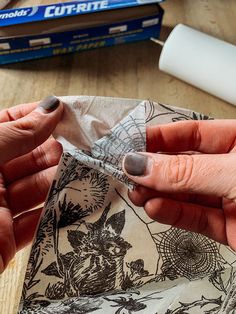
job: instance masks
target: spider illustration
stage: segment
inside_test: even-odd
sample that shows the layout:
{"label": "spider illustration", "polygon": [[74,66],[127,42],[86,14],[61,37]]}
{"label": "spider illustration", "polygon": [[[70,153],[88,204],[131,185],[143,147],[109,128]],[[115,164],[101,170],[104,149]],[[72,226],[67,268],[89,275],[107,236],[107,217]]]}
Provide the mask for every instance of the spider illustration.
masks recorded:
{"label": "spider illustration", "polygon": [[[113,307],[119,307],[115,313],[113,314],[131,314],[135,312],[138,312],[145,309],[147,306],[144,302],[151,300],[158,300],[163,298],[158,296],[154,296],[160,291],[154,292],[150,294],[140,298],[136,299],[130,294],[126,296],[119,296],[118,298],[114,299],[110,299],[106,297],[104,297],[104,299],[111,302],[115,302],[116,304],[110,306]],[[140,293],[139,291],[138,294]]]}
{"label": "spider illustration", "polygon": [[[111,307],[119,307],[115,313],[115,314],[119,314],[122,313],[122,310],[126,310],[128,314],[132,314],[133,312],[137,312],[146,308],[146,305],[130,297],[127,299],[124,297],[121,296],[117,299],[113,299],[112,301],[116,303],[115,305],[111,305]],[[107,301],[111,301],[111,300],[107,298],[103,298],[107,300]]]}

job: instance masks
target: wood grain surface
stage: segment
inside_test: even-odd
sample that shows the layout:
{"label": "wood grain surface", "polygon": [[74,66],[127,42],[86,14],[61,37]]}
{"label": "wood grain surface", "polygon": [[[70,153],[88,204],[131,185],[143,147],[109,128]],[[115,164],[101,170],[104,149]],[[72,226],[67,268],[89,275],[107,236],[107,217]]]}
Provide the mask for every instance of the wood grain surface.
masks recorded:
{"label": "wood grain surface", "polygon": [[[168,75],[160,72],[158,68],[158,60],[161,48],[152,42],[142,42],[133,44],[124,45],[68,55],[32,61],[0,67],[0,109],[22,103],[34,102],[52,94],[57,95],[94,95],[149,99],[195,110],[217,118],[236,118],[236,108],[233,106],[203,92]],[[174,25],[180,22],[194,27],[200,30],[232,43],[236,44],[235,22],[236,10],[236,0],[167,0],[161,5],[165,10],[164,22],[161,37],[164,40]],[[20,295],[29,248],[17,253],[16,258],[12,261],[5,273],[0,278],[0,314],[11,314],[16,313]]]}

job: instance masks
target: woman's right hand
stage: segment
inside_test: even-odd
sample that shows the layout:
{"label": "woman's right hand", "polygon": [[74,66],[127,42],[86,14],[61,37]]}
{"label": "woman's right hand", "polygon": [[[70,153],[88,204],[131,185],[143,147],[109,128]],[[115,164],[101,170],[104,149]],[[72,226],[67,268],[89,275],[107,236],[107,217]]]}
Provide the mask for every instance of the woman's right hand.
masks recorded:
{"label": "woman's right hand", "polygon": [[137,206],[143,206],[148,215],[153,219],[159,222],[203,234],[221,243],[230,245],[232,249],[236,250],[236,120],[208,120],[206,121],[193,121],[177,122],[172,124],[148,127],[147,132],[147,153],[131,153],[126,156],[123,164],[124,170],[129,177],[139,185],[135,190],[129,193],[130,200]]}

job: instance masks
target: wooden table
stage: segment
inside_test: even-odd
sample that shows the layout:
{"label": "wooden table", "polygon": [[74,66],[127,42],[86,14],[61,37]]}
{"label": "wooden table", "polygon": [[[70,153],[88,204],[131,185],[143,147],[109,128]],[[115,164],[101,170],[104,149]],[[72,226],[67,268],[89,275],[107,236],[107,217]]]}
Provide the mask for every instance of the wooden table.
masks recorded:
{"label": "wooden table", "polygon": [[[0,104],[1,108],[12,106],[16,104],[31,102],[52,94],[58,95],[99,95],[157,100],[163,103],[176,105],[195,110],[217,118],[236,118],[236,108],[172,77],[158,71],[158,59],[161,48],[151,42],[142,42],[80,53],[5,66],[0,69]],[[168,0],[162,5],[165,10],[164,24],[161,37],[165,39],[171,28],[181,22],[230,42],[236,44],[235,26],[236,6],[236,0],[180,0]],[[0,314],[10,314],[15,313],[21,292],[21,286],[24,274],[29,247],[17,254],[16,258],[12,261],[7,270],[0,278]]]}

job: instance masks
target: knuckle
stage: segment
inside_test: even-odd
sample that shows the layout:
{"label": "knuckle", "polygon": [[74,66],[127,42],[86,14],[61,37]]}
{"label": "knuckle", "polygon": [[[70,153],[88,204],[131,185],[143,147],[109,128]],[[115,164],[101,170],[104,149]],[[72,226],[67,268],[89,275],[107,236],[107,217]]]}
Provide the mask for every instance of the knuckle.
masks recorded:
{"label": "knuckle", "polygon": [[11,111],[8,107],[5,111],[5,119],[8,121],[14,121],[15,119],[15,118],[12,114],[12,109]]}
{"label": "knuckle", "polygon": [[47,157],[47,155],[41,146],[39,146],[34,150],[33,150],[31,155],[32,157],[33,162],[39,170],[40,169],[44,169],[49,167],[50,165],[50,163]]}
{"label": "knuckle", "polygon": [[21,119],[16,121],[15,122],[13,127],[15,131],[16,132],[22,136],[23,134],[27,139],[27,140],[31,142],[36,145],[37,143],[37,136],[36,138],[38,127],[39,129],[39,124],[40,122],[37,114],[31,113],[30,117],[28,118]]}
{"label": "knuckle", "polygon": [[200,125],[199,121],[195,121],[194,124],[195,127],[193,128],[194,132],[193,130],[193,136],[194,150],[198,151],[202,140],[201,138]]}
{"label": "knuckle", "polygon": [[178,187],[183,188],[188,187],[188,189],[192,178],[193,168],[194,161],[192,156],[190,155],[177,155],[170,158],[166,165],[165,173],[167,181],[170,184],[174,187]]}
{"label": "knuckle", "polygon": [[16,121],[16,125],[19,130],[26,131],[33,133],[34,133],[37,127],[39,122],[37,118],[38,117],[31,113],[30,118],[18,120]]}
{"label": "knuckle", "polygon": [[148,192],[147,188],[145,188],[141,186],[137,186],[133,191],[129,191],[128,195],[129,195],[130,200],[132,201],[135,206],[139,207],[143,207],[145,203],[150,197],[148,196]]}
{"label": "knuckle", "polygon": [[151,200],[149,200],[146,202],[144,207],[147,214],[152,220],[158,220],[158,215],[160,210],[163,206],[164,204],[164,200],[160,198],[159,199],[155,199],[155,201]]}
{"label": "knuckle", "polygon": [[23,143],[22,145],[24,149],[24,145],[27,146],[30,144],[35,145],[36,145],[37,142],[36,133],[37,126],[36,123],[27,121],[27,123],[23,122],[17,122],[16,124],[10,125],[10,123],[8,128],[9,132],[9,137],[16,139],[23,138],[23,136],[25,140],[25,144]]}
{"label": "knuckle", "polygon": [[48,192],[50,186],[50,182],[48,176],[47,176],[45,171],[40,171],[42,172],[36,173],[38,174],[34,176],[34,183],[36,187],[38,195],[40,199],[44,199],[46,196]]}
{"label": "knuckle", "polygon": [[140,207],[142,207],[144,203],[144,199],[143,201],[142,199],[137,193],[133,192],[129,192],[129,198],[135,206]]}

